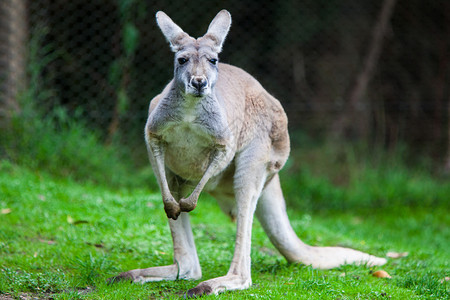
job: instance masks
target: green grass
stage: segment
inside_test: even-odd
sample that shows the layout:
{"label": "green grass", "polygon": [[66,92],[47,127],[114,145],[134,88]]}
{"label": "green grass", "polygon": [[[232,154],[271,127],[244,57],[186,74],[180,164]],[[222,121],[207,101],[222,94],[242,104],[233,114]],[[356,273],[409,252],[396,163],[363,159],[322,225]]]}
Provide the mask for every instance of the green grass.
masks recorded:
{"label": "green grass", "polygon": [[[351,179],[343,185],[336,186],[328,177],[313,176],[306,171],[293,175],[296,170],[296,155],[282,176],[290,206],[295,208],[288,211],[296,232],[305,242],[316,245],[345,245],[383,257],[387,251],[410,252],[407,257],[389,260],[386,266],[374,268],[347,266],[332,270],[320,271],[299,265],[287,264],[267,239],[258,222],[254,223],[252,246],[252,271],[253,285],[249,290],[230,292],[204,298],[219,299],[417,299],[445,299],[449,297],[449,283],[440,281],[450,274],[450,251],[449,184],[418,174],[407,177],[405,173],[388,174],[368,168],[360,171],[360,187]],[[18,298],[24,295],[57,299],[177,299],[188,289],[193,287],[200,281],[182,281],[151,283],[143,285],[123,283],[110,286],[105,283],[107,278],[126,270],[168,264],[172,261],[171,239],[159,193],[144,187],[133,189],[76,181],[71,178],[51,175],[3,161],[0,166],[0,297]],[[203,195],[197,208],[191,213],[194,233],[201,262],[204,280],[227,273],[232,256],[235,226],[219,209],[213,199]],[[370,272],[380,269],[387,271],[393,277],[389,279],[374,278]],[[335,202],[326,202],[326,197],[335,197],[345,203],[344,208],[338,208]],[[392,192],[390,185],[408,184]],[[379,184],[389,187],[374,186],[383,176],[387,178]],[[355,204],[357,198],[363,196],[361,205]],[[418,203],[415,198],[430,199]],[[306,205],[296,203],[306,198]],[[315,198],[320,205],[312,203]]]}

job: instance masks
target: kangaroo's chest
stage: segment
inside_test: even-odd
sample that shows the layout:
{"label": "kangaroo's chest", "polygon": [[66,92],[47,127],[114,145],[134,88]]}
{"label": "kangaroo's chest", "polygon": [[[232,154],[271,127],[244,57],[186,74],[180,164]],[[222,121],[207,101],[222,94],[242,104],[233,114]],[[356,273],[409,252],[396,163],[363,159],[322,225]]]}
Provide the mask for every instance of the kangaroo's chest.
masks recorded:
{"label": "kangaroo's chest", "polygon": [[223,143],[229,135],[225,115],[223,110],[215,99],[203,99],[199,101],[195,99],[184,99],[184,101],[171,101],[167,98],[152,112],[149,118],[147,126],[147,130],[158,136],[164,144],[165,160],[165,165],[176,174],[187,180],[197,180],[201,178],[210,164],[212,156],[216,151],[218,146],[223,147]]}
{"label": "kangaroo's chest", "polygon": [[187,179],[200,179],[206,170],[210,161],[210,157],[214,148],[214,137],[209,134],[203,126],[188,118],[178,122],[169,123],[162,134],[162,139],[165,144],[165,162],[168,168],[181,177]]}

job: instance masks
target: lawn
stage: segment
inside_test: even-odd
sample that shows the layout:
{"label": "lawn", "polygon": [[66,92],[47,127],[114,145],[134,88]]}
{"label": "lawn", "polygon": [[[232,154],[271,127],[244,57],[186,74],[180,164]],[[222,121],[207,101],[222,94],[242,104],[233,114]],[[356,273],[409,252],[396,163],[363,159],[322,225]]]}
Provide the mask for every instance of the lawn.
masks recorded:
{"label": "lawn", "polygon": [[[253,225],[252,253],[252,287],[244,291],[227,292],[218,296],[209,296],[204,299],[423,299],[449,299],[450,253],[450,216],[449,211],[450,187],[449,182],[414,176],[385,173],[381,176],[365,172],[359,180],[352,174],[342,188],[309,172],[299,174],[295,164],[291,163],[283,173],[285,195],[289,200],[289,214],[295,231],[305,242],[316,245],[343,245],[385,257],[387,252],[408,252],[407,256],[395,259],[391,258],[385,266],[373,268],[346,266],[334,270],[320,271],[304,266],[287,263],[269,242],[258,222]],[[60,299],[179,299],[186,290],[195,286],[199,281],[156,282],[143,285],[124,283],[106,285],[107,278],[130,269],[168,264],[172,262],[172,243],[159,192],[144,186],[132,188],[85,182],[34,170],[4,161],[0,165],[0,299],[47,298]],[[202,194],[198,207],[190,214],[204,279],[226,274],[232,257],[235,226],[220,210],[212,198]],[[392,278],[376,278],[373,273],[379,270],[385,270]],[[338,200],[345,204],[339,209]],[[359,198],[362,204],[356,205]]]}

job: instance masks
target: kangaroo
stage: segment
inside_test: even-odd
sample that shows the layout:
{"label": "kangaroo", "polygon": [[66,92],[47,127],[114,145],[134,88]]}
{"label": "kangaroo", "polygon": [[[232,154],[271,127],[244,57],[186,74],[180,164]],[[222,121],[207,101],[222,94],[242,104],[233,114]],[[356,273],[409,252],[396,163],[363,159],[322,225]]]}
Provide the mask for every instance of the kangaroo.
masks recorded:
{"label": "kangaroo", "polygon": [[145,137],[150,161],[158,181],[173,240],[174,264],[133,270],[119,274],[114,280],[129,280],[142,283],[152,281],[184,279],[197,281],[202,275],[188,214],[196,207],[199,196],[203,189],[216,198],[222,211],[235,220],[237,228],[234,253],[227,275],[202,282],[186,293],[189,297],[207,294],[215,294],[227,290],[247,289],[252,284],[250,255],[252,223],[255,214],[272,243],[289,262],[306,264],[315,268],[328,269],[347,264],[383,265],[387,260],[352,249],[339,247],[315,247],[307,245],[299,239],[289,223],[278,173],[288,158],[290,147],[286,115],[279,101],[269,94],[255,78],[239,68],[219,62],[218,56],[231,25],[231,14],[222,9],[212,21],[205,35],[196,39],[188,35],[164,13],[160,11],[156,15],[157,23],[175,53],[174,66],[174,78],[150,103],[148,120],[145,127]]}

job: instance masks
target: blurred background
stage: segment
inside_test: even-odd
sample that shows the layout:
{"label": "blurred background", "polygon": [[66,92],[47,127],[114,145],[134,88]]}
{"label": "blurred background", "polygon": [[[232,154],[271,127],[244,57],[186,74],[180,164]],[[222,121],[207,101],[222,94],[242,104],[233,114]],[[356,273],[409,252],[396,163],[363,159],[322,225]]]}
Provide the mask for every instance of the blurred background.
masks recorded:
{"label": "blurred background", "polygon": [[[1,0],[0,5],[0,119],[1,132],[0,157],[41,165],[54,164],[53,168],[62,174],[68,173],[79,164],[92,159],[103,160],[105,165],[114,164],[109,156],[99,158],[95,154],[98,144],[138,165],[147,164],[143,134],[149,102],[172,79],[173,54],[155,22],[155,11],[163,10],[190,35],[197,37],[204,34],[210,22],[219,10],[226,8],[232,13],[233,23],[220,60],[241,67],[257,78],[268,91],[281,101],[289,117],[291,135],[296,147],[304,141],[332,141],[366,145],[367,149],[408,149],[409,156],[427,160],[432,169],[442,171],[450,168],[450,3],[446,0],[423,1],[419,0],[319,0],[227,1],[73,0]],[[49,153],[63,153],[52,160]]]}

